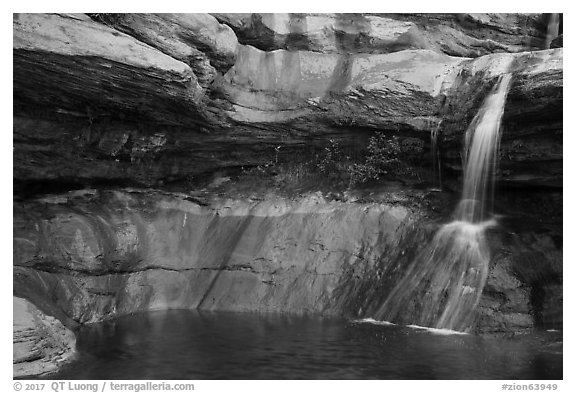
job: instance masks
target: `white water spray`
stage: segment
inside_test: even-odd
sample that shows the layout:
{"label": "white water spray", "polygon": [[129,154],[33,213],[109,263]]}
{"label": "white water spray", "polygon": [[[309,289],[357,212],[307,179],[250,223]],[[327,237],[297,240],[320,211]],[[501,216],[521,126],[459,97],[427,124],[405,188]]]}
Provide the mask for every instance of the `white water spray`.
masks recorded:
{"label": "white water spray", "polygon": [[437,232],[432,240],[416,257],[375,315],[379,319],[390,321],[398,321],[436,328],[463,331],[469,327],[487,278],[490,257],[488,246],[485,239],[485,229],[496,224],[494,220],[486,220],[486,204],[493,189],[500,135],[500,125],[511,80],[511,74],[501,76],[467,130],[465,138],[465,163],[463,195],[455,213],[455,220],[445,225]]}

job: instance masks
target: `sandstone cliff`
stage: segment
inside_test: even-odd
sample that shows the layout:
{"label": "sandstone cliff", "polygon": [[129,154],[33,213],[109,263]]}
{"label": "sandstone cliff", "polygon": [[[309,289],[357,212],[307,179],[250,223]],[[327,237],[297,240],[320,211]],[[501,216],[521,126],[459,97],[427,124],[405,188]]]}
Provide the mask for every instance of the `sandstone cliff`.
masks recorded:
{"label": "sandstone cliff", "polygon": [[[324,147],[328,138],[337,138],[349,144],[376,130],[405,137],[416,137],[429,145],[429,132],[440,124],[441,152],[449,168],[457,164],[453,158],[459,154],[461,137],[487,90],[501,72],[513,72],[514,82],[506,110],[503,164],[505,180],[533,179],[558,185],[561,181],[561,146],[563,50],[520,52],[539,48],[547,33],[541,15],[387,16],[351,16],[340,23],[338,16],[276,16],[199,15],[132,15],[98,14],[94,16],[21,14],[14,19],[15,179],[23,187],[45,180],[78,186],[105,183],[149,186],[168,181],[182,181],[223,168],[266,164],[274,155],[274,147],[282,145],[281,154],[288,158],[306,146]],[[438,29],[446,29],[483,42],[481,52],[446,50],[440,45],[381,45],[404,35],[414,28],[429,41],[457,42],[453,39],[435,37]],[[283,45],[300,21],[307,27],[296,35],[305,37],[306,45]],[[319,50],[313,43],[336,39],[351,43],[338,50]],[[262,46],[244,38],[247,30],[260,33]],[[267,45],[265,32],[264,25],[271,27],[276,46]],[[228,24],[240,35],[239,43]]]}
{"label": "sandstone cliff", "polygon": [[[489,275],[471,332],[507,332],[562,325],[562,189],[563,79],[562,18],[552,38],[548,14],[15,14],[13,23],[14,107],[14,277],[15,311],[27,317],[15,324],[15,375],[39,374],[52,370],[58,359],[66,357],[74,343],[68,328],[136,312],[166,308],[313,313],[354,318],[368,316],[383,303],[395,279],[453,209],[461,186],[462,136],[500,74],[512,73],[512,86],[505,105],[495,208],[501,225],[489,233],[492,255]],[[361,160],[369,140],[377,131],[406,148],[397,160],[407,169],[354,189],[352,182],[319,191],[331,178],[325,174],[286,190],[286,184],[318,164],[319,155],[334,146],[344,146],[348,169]],[[430,191],[432,156],[438,154],[444,192]],[[431,134],[437,135],[438,152],[432,152]],[[42,339],[58,343],[47,351]]]}

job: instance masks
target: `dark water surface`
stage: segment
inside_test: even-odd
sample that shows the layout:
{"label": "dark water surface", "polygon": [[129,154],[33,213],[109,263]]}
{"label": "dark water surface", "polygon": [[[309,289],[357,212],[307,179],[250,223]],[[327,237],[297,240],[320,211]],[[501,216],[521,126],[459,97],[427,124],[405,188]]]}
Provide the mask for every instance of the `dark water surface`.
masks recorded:
{"label": "dark water surface", "polygon": [[562,379],[562,338],[560,332],[544,332],[511,338],[482,337],[469,335],[436,335],[427,331],[397,326],[383,326],[365,323],[356,323],[339,319],[248,313],[216,313],[181,310],[173,310],[138,315],[83,327],[78,334],[78,359],[49,379]]}

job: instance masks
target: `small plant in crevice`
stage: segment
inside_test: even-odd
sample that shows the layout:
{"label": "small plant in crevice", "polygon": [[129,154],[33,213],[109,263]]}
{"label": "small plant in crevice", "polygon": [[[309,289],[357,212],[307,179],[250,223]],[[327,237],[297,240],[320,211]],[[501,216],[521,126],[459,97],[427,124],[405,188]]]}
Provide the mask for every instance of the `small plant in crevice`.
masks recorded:
{"label": "small plant in crevice", "polygon": [[424,145],[422,140],[415,138],[405,138],[401,140],[398,136],[387,137],[381,132],[370,138],[364,163],[354,164],[351,173],[351,184],[355,184],[364,183],[371,180],[379,180],[381,176],[400,177],[413,177],[418,175],[411,164],[413,164],[423,151]]}
{"label": "small plant in crevice", "polygon": [[424,145],[422,140],[415,138],[405,138],[401,139],[397,136],[388,137],[383,133],[379,132],[370,138],[367,147],[360,160],[352,160],[350,154],[346,155],[337,140],[330,140],[328,146],[324,148],[323,154],[319,158],[317,166],[321,173],[334,180],[346,180],[348,188],[374,180],[379,180],[383,176],[390,178],[400,177],[404,178],[418,176],[417,172],[413,169],[412,165],[423,151]]}
{"label": "small plant in crevice", "polygon": [[[318,153],[313,149],[290,155],[282,145],[272,146],[267,160],[260,164],[242,168],[242,172],[237,176],[236,189],[252,192],[259,190],[275,190],[291,194],[305,191],[320,190],[329,191],[349,189],[376,180],[406,180],[419,176],[414,166],[423,153],[424,141],[415,138],[388,136],[383,133],[378,133],[370,137],[367,144],[350,143],[344,146],[341,140],[331,139]],[[290,160],[281,160],[280,152],[285,157],[291,156]]]}
{"label": "small plant in crevice", "polygon": [[346,158],[338,141],[330,138],[329,145],[324,148],[322,153],[317,157],[318,161],[316,165],[320,173],[321,173],[330,177],[338,177],[342,171],[346,169]]}

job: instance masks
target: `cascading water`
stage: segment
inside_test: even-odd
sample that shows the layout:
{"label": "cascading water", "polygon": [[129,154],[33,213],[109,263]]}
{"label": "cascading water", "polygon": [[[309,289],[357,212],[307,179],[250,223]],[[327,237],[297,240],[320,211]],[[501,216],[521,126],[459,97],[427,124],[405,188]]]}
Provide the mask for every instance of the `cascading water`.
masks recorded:
{"label": "cascading water", "polygon": [[493,200],[494,181],[500,138],[500,124],[511,79],[511,74],[506,74],[500,77],[493,91],[485,100],[482,107],[471,123],[465,135],[465,159],[464,182],[462,198],[456,211],[456,219],[474,223],[481,221],[486,217],[486,204]]}
{"label": "cascading water", "polygon": [[500,125],[505,103],[511,80],[511,73],[501,76],[467,130],[465,138],[465,162],[463,194],[455,213],[455,220],[443,226],[435,235],[431,242],[418,254],[401,279],[375,314],[376,319],[391,321],[397,321],[438,328],[464,331],[469,327],[487,277],[490,257],[484,233],[486,228],[495,224],[495,220],[486,220],[486,205],[493,188],[500,134]]}

